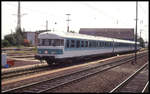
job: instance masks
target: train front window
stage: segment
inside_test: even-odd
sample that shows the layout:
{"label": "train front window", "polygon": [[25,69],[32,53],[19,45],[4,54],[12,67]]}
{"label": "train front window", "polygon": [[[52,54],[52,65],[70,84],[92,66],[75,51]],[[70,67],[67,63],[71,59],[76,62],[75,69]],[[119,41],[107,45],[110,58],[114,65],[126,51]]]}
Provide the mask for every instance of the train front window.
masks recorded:
{"label": "train front window", "polygon": [[42,39],[42,43],[37,44],[40,46],[64,46],[64,40],[62,39]]}
{"label": "train front window", "polygon": [[64,40],[60,39],[55,39],[51,40],[54,42],[49,46],[64,46]]}

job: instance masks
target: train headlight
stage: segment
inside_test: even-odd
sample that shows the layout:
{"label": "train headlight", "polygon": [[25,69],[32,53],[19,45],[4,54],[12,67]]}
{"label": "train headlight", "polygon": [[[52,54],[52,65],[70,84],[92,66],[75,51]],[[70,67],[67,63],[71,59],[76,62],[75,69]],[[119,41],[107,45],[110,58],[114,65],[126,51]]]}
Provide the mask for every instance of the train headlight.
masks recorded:
{"label": "train headlight", "polygon": [[48,53],[47,49],[44,53],[47,54],[48,54]]}

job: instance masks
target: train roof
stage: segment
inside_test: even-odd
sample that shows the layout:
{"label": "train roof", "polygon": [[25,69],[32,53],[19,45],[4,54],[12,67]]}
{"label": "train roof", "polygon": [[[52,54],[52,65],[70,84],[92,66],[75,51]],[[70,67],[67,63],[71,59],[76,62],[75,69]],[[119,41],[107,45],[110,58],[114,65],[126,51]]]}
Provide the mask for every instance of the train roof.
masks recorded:
{"label": "train roof", "polygon": [[113,41],[114,40],[116,42],[131,43],[135,44],[134,43],[136,42],[132,41],[124,40],[113,38],[104,37],[100,36],[94,36],[82,34],[77,33],[63,32],[52,31],[50,32],[44,32],[39,34],[38,38],[43,38],[41,39],[48,38],[52,38],[56,39],[56,38],[60,39],[69,38],[81,39],[94,40],[109,41]]}

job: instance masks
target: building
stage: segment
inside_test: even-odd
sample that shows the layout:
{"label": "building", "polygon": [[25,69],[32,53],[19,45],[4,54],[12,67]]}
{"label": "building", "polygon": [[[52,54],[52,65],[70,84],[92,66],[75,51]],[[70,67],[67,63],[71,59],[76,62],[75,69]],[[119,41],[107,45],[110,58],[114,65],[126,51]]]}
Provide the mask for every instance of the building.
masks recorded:
{"label": "building", "polygon": [[100,36],[114,38],[126,40],[130,40],[134,41],[134,29],[132,28],[80,28],[79,32],[80,34],[84,34],[96,36]]}
{"label": "building", "polygon": [[24,37],[34,46],[36,46],[38,43],[38,35],[43,32],[47,32],[49,30],[41,30],[37,31],[34,31],[36,32],[30,31],[23,32]]}

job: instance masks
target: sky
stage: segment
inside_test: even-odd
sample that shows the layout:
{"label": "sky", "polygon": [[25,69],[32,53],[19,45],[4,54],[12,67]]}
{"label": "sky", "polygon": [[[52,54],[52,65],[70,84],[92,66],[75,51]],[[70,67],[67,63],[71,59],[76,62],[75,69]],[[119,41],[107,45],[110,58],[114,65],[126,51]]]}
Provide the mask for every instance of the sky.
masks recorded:
{"label": "sky", "polygon": [[[70,20],[69,23],[70,30],[72,30],[78,33],[80,28],[135,28],[136,24],[135,17],[136,19],[136,2],[134,1],[123,1],[118,2],[116,1],[111,1],[107,2],[101,1],[93,1],[95,2],[90,1],[86,2],[80,1],[76,2],[70,1],[56,1],[58,2],[51,1],[39,2],[31,1],[33,2],[25,1],[21,1],[21,27],[25,29],[25,31],[32,31],[34,32],[38,30],[42,30],[46,29],[46,19],[48,22],[48,29],[54,30],[58,32],[66,32],[67,30],[67,21],[66,21],[68,17],[66,14],[71,14],[69,17]],[[17,25],[17,14],[18,2],[14,1],[13,2],[9,1],[9,2],[4,1],[0,4],[2,4],[1,9],[2,10],[1,23],[2,30],[1,31],[1,39],[3,39],[5,35],[12,33],[10,32],[15,32],[15,29]],[[138,30],[137,30],[139,37],[141,31],[141,37],[146,41],[148,41],[149,37],[149,28],[148,30],[149,22],[149,14],[148,9],[149,5],[148,1],[139,1],[138,4]]]}

